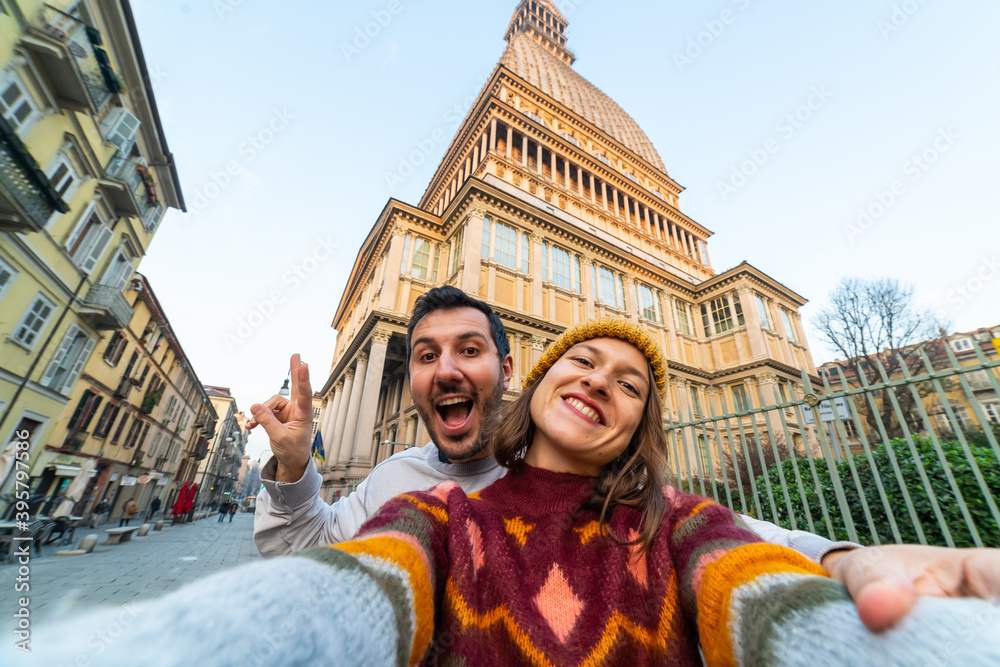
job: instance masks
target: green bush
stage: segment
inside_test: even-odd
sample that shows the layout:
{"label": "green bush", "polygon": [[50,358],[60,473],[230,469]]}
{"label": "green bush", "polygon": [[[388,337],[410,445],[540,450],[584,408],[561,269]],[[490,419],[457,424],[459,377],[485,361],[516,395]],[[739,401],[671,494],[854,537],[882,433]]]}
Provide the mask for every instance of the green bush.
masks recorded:
{"label": "green bush", "polygon": [[[895,543],[889,519],[866,456],[860,455],[852,457],[860,484],[856,484],[847,461],[837,462],[836,467],[861,544],[874,544],[863,509],[861,491],[868,504],[875,530],[881,543]],[[984,546],[1000,546],[1000,530],[960,443],[955,439],[940,444],[959,491],[963,497]],[[914,443],[936,500],[956,546],[973,547],[975,542],[930,439],[915,438]],[[889,443],[894,453],[928,545],[947,545],[909,446],[904,439],[894,439]],[[917,543],[919,538],[892,465],[887,445],[879,444],[871,454],[883,484],[890,511],[895,518],[902,542]],[[988,491],[1000,505],[1000,464],[983,433],[967,436],[970,450],[983,476]],[[827,461],[817,459],[815,463],[817,474],[837,540],[850,540],[835,492]],[[827,532],[815,484],[807,461],[798,460],[807,503],[818,533],[826,536]],[[781,462],[788,485],[787,492],[798,529],[808,529],[805,507],[794,478],[791,460]],[[789,529],[793,527],[780,485],[777,466],[772,464],[767,473],[776,492],[779,525]],[[757,478],[758,488],[763,489],[764,475]]]}

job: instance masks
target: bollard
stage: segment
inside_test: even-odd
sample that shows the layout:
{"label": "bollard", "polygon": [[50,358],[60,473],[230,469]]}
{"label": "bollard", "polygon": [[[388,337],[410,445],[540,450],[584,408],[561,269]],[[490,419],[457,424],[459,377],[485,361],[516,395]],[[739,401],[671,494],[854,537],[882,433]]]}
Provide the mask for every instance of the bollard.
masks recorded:
{"label": "bollard", "polygon": [[160,531],[163,529],[164,523],[162,520],[157,520],[154,525],[153,530],[156,531]]}
{"label": "bollard", "polygon": [[149,523],[145,523],[140,526],[136,536],[140,537],[147,536],[149,532],[151,527]]}

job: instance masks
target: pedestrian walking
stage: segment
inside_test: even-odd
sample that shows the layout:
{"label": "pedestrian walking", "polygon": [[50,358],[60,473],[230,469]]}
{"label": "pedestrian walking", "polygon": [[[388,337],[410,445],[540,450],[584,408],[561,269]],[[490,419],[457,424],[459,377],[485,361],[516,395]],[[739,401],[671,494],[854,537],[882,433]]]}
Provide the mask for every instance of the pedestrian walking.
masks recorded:
{"label": "pedestrian walking", "polygon": [[150,506],[148,516],[152,517],[157,514],[161,506],[161,501],[159,497],[155,497]]}
{"label": "pedestrian walking", "polygon": [[93,510],[93,517],[92,526],[96,527],[103,524],[106,520],[107,516],[110,512],[110,504],[107,498],[101,500]]}
{"label": "pedestrian walking", "polygon": [[238,504],[234,501],[230,503],[229,512],[229,522],[231,523],[234,515],[238,512]]}
{"label": "pedestrian walking", "polygon": [[119,527],[128,526],[129,522],[138,511],[138,506],[134,499],[130,499],[125,503],[120,521]]}
{"label": "pedestrian walking", "polygon": [[229,505],[228,501],[220,503],[218,522],[222,523],[224,518],[229,511]]}

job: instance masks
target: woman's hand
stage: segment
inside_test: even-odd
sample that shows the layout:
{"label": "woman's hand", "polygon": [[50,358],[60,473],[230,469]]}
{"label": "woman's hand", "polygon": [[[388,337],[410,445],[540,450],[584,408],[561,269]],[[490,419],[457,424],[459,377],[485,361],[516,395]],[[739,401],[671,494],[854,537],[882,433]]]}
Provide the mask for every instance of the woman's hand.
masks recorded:
{"label": "woman's hand", "polygon": [[1000,549],[986,548],[953,548],[913,545],[884,545],[831,553],[823,559],[822,565],[832,577],[844,583],[855,602],[862,622],[871,630],[879,631],[892,626],[908,614],[919,596],[1000,598]]}
{"label": "woman's hand", "polygon": [[277,462],[275,481],[284,482],[296,482],[300,480],[309,464],[311,455],[312,407],[312,392],[307,364],[301,362],[299,354],[293,354],[290,360],[291,387],[289,397],[273,396],[262,404],[253,404],[250,409],[253,418],[246,424],[250,430],[260,424],[269,436],[271,449]]}

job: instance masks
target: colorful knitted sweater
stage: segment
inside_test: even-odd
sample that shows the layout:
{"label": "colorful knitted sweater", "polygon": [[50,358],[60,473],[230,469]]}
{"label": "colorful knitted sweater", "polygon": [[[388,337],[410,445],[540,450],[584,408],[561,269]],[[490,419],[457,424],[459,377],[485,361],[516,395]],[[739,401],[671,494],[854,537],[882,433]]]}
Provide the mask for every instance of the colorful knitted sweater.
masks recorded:
{"label": "colorful knitted sweater", "polygon": [[[599,511],[590,504],[595,479],[522,466],[471,497],[450,481],[429,491],[399,495],[366,523],[354,541],[300,552],[304,556],[375,579],[396,610],[397,664],[503,665],[700,665],[699,643],[709,664],[769,664],[769,646],[779,623],[808,608],[848,598],[842,586],[825,577],[821,568],[794,551],[762,542],[729,510],[709,500],[665,488],[667,512],[651,550],[642,554],[638,546],[624,546],[603,535],[598,523]],[[630,541],[639,535],[641,512],[619,505],[607,525],[616,536]]]}

